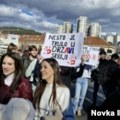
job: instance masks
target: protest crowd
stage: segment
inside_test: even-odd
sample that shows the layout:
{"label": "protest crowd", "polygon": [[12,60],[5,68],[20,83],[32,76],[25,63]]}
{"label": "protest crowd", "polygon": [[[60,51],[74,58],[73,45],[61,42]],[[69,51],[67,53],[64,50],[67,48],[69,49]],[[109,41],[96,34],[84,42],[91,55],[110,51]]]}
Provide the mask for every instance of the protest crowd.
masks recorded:
{"label": "protest crowd", "polygon": [[[59,64],[57,60],[51,57],[47,58],[43,58],[41,55],[41,51],[34,45],[30,45],[28,49],[23,50],[18,48],[14,43],[10,43],[7,48],[7,52],[3,54],[0,58],[0,120],[75,120],[75,116],[81,116],[82,114],[84,101],[86,96],[89,80],[90,80],[94,83],[93,90],[93,100],[91,106],[92,107],[96,106],[97,100],[97,94],[100,86],[102,87],[105,98],[105,101],[100,105],[103,107],[113,107],[120,108],[120,103],[119,105],[120,97],[120,58],[118,54],[114,53],[107,58],[107,52],[103,49],[99,49],[99,57],[98,64],[94,67],[85,65],[86,59],[83,53],[79,59],[80,63],[77,67],[70,67]],[[86,68],[91,70],[90,78],[85,76],[86,72]]]}

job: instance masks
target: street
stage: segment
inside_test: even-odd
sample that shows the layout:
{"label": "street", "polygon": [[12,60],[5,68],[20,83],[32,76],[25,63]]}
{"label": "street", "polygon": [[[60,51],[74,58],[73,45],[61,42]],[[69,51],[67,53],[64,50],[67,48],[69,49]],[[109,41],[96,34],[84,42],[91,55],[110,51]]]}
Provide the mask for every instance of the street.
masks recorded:
{"label": "street", "polygon": [[[87,113],[88,107],[92,104],[92,100],[93,88],[93,83],[95,83],[90,81],[92,80],[87,81],[89,82],[89,84],[87,92],[84,103],[83,108],[82,114],[83,112],[82,116],[78,117],[79,116],[76,116],[76,120],[87,120]],[[97,99],[97,104],[98,106],[104,101],[105,97],[102,90],[101,86],[100,86]]]}

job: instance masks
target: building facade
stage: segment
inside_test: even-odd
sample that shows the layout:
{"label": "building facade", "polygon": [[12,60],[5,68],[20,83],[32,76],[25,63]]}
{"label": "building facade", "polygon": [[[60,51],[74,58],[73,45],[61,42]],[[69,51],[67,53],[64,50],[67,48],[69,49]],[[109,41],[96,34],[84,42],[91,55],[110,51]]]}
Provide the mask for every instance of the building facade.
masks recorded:
{"label": "building facade", "polygon": [[64,22],[62,26],[61,24],[58,28],[58,33],[72,33],[73,31],[73,26],[71,22]]}
{"label": "building facade", "polygon": [[119,33],[118,34],[117,33],[115,37],[116,45],[116,46],[120,47],[120,33]]}
{"label": "building facade", "polygon": [[107,42],[111,44],[112,45],[116,44],[114,42],[114,36],[110,34],[106,36],[106,38]]}
{"label": "building facade", "polygon": [[94,22],[90,24],[92,25],[89,26],[89,29],[88,34],[89,32],[88,36],[95,37],[101,37],[101,26],[98,22]]}
{"label": "building facade", "polygon": [[80,16],[77,20],[77,32],[82,32],[84,35],[85,37],[87,34],[87,19],[89,19],[85,16]]}
{"label": "building facade", "polygon": [[19,45],[19,41],[20,35],[10,34],[1,34],[0,39],[0,40],[4,45],[8,45],[9,43],[13,43],[17,45],[18,46]]}

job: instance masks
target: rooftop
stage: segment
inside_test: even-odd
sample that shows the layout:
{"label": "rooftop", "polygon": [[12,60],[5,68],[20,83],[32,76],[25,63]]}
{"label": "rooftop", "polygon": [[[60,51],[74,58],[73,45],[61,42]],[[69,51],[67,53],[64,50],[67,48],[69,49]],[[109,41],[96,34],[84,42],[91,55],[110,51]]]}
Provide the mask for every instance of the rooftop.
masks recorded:
{"label": "rooftop", "polygon": [[87,37],[84,39],[84,43],[85,45],[96,46],[105,46],[112,47],[110,43],[109,43],[105,40],[101,38],[97,37]]}

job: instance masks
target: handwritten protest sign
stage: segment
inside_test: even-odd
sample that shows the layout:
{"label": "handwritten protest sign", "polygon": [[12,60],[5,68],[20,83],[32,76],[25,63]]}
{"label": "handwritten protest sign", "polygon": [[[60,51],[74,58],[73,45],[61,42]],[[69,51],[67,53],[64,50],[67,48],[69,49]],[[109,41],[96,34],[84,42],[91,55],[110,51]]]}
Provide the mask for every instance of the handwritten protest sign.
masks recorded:
{"label": "handwritten protest sign", "polygon": [[98,47],[96,47],[86,46],[84,44],[83,49],[83,57],[84,57],[86,61],[85,64],[86,64],[84,70],[82,77],[89,78],[91,78],[91,71],[97,67],[99,62],[98,63],[99,59],[98,61],[99,57],[99,52],[100,48]]}
{"label": "handwritten protest sign", "polygon": [[56,59],[58,61],[59,65],[64,66],[74,67],[79,65],[81,61],[81,59],[80,59],[82,54],[83,44],[83,39],[84,41],[83,34],[81,33],[69,33],[55,34],[51,34],[47,33],[45,38],[44,45],[43,43],[41,54],[43,58],[48,58],[52,57]]}
{"label": "handwritten protest sign", "polygon": [[97,63],[98,65],[99,53],[100,48],[99,47],[95,47],[85,46],[83,48],[83,55],[85,56],[86,62],[85,63],[89,65],[96,66]]}

